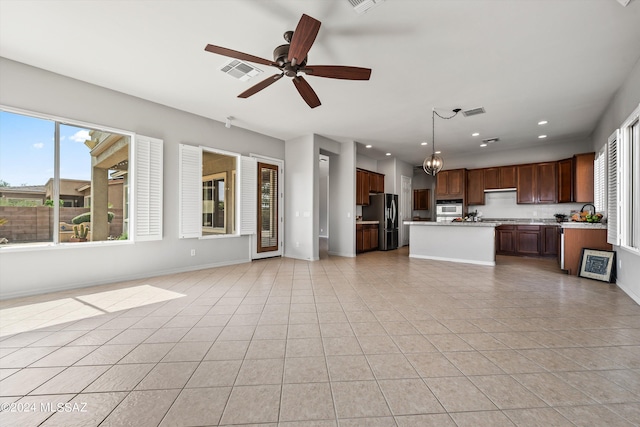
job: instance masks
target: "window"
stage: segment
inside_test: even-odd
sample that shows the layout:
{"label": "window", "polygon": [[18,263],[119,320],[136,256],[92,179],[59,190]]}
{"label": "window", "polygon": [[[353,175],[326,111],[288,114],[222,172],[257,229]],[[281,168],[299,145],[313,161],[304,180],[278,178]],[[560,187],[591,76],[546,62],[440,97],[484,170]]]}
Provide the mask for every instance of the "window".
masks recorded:
{"label": "window", "polygon": [[608,141],[609,161],[608,183],[609,195],[609,206],[608,210],[609,224],[608,242],[640,253],[640,116],[640,104],[623,124],[618,132],[611,136]]}
{"label": "window", "polygon": [[254,233],[256,231],[247,229],[243,218],[241,230],[236,226],[245,215],[251,215],[255,222],[256,191],[253,187],[253,192],[248,190],[249,185],[244,181],[240,189],[236,183],[236,177],[246,181],[257,175],[255,159],[243,157],[237,154],[203,147],[180,145],[180,219],[179,238],[191,238],[225,236]]}
{"label": "window", "polygon": [[[0,217],[5,220],[0,232],[0,237],[6,238],[10,245],[40,243],[71,243],[87,241],[128,240],[130,231],[130,183],[133,134],[103,129],[62,119],[38,116],[3,108],[0,112],[1,130],[0,137]],[[135,190],[140,192],[139,207],[144,203],[148,210],[157,211],[158,187],[161,193],[161,170],[162,148],[161,140],[151,151],[148,146],[149,138],[140,137],[136,155],[140,177],[152,170],[155,190],[141,181]],[[154,197],[146,197],[147,193],[154,193]]]}

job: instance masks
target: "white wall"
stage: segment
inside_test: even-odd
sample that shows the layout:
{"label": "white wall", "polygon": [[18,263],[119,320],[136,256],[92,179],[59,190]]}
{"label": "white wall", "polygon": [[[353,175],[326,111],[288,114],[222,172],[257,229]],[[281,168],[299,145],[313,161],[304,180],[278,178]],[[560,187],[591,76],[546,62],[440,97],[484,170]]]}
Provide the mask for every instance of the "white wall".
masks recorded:
{"label": "white wall", "polygon": [[355,206],[356,176],[355,172],[356,160],[356,144],[352,140],[340,143],[315,134],[315,139],[317,147],[322,153],[330,155],[329,166],[329,192],[330,196],[329,211],[329,226],[330,232],[328,254],[340,256],[355,257]]}
{"label": "white wall", "polygon": [[[504,146],[498,146],[494,152],[490,146],[480,152],[468,155],[459,156],[454,158],[444,158],[444,169],[447,170],[463,168],[471,169],[489,167],[553,161],[569,158],[576,154],[590,152],[594,151],[589,137],[571,140],[554,142],[547,144],[534,146],[530,148],[518,149],[504,149]],[[503,144],[501,141],[494,144]]]}
{"label": "white wall", "polygon": [[[317,175],[319,159],[319,153],[315,150],[313,134],[300,137],[285,141],[285,187],[286,191],[285,204],[285,256],[298,259],[311,260],[318,259],[318,251],[317,230],[317,226],[318,188]],[[314,227],[314,216],[316,220],[316,227]]]}
{"label": "white wall", "polygon": [[[638,61],[626,81],[617,92],[604,113],[592,135],[592,151],[598,152],[606,143],[608,138],[637,107],[640,100],[640,61]],[[633,298],[640,305],[640,257],[637,253],[633,253],[621,248],[615,247],[618,262],[617,269],[617,285]],[[634,218],[637,224],[640,219]]]}
{"label": "white wall", "polygon": [[329,199],[328,201],[329,169],[329,156],[321,156],[321,158],[325,158],[327,161],[320,161],[319,166],[319,208],[318,206],[319,214],[319,235],[322,237],[329,237],[328,222],[328,207]]}
{"label": "white wall", "polygon": [[[237,152],[247,156],[250,152],[280,159],[284,158],[285,150],[283,141],[235,127],[226,130],[223,123],[181,111],[5,59],[0,57],[0,103],[4,105],[143,134],[164,140],[164,240],[153,242],[127,243],[112,245],[81,245],[66,247],[17,250],[3,248],[0,252],[0,298],[4,298],[93,285],[175,272],[250,261],[250,240],[247,236],[217,239],[178,239],[178,143],[187,143]],[[190,257],[190,249],[196,249],[196,256]]]}

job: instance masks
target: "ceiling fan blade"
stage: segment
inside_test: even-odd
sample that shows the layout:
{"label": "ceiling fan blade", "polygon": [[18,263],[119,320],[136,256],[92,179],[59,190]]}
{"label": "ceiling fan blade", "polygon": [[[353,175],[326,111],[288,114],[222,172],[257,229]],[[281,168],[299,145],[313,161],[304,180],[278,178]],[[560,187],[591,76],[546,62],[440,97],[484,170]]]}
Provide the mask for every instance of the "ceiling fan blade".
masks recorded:
{"label": "ceiling fan blade", "polygon": [[301,96],[312,109],[321,105],[321,103],[315,92],[308,83],[302,76],[297,76],[293,78],[293,82]]}
{"label": "ceiling fan blade", "polygon": [[306,66],[305,68],[300,70],[308,75],[328,78],[352,80],[370,80],[371,70],[372,69],[359,67],[341,66]]}
{"label": "ceiling fan blade", "polygon": [[284,74],[276,74],[266,79],[251,87],[245,91],[238,95],[238,98],[247,98],[264,89],[277,81],[282,78]]}
{"label": "ceiling fan blade", "polygon": [[292,62],[295,58],[295,64],[300,64],[306,57],[309,50],[314,42],[320,28],[321,22],[305,14],[303,14],[294,32],[290,45],[288,56],[288,60]]}
{"label": "ceiling fan blade", "polygon": [[237,59],[256,63],[266,65],[278,67],[278,65],[272,61],[262,58],[241,52],[226,48],[209,44],[205,48],[206,51],[233,58]]}

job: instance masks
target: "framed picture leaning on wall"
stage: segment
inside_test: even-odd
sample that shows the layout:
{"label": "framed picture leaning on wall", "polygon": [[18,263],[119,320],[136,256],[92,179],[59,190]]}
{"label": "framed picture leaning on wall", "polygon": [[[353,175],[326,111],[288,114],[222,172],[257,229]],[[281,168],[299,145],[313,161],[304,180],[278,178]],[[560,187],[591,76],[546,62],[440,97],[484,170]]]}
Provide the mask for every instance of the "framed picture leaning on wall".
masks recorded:
{"label": "framed picture leaning on wall", "polygon": [[602,281],[610,283],[615,279],[615,251],[600,250],[596,249],[583,248],[582,251],[581,259],[578,276]]}

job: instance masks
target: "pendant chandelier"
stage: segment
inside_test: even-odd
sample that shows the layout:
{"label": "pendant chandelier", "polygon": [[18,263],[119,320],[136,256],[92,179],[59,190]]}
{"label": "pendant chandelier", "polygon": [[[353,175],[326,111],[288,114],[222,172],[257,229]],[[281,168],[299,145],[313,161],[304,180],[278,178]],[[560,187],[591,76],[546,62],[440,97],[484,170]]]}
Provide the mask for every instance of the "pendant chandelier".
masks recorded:
{"label": "pendant chandelier", "polygon": [[444,117],[437,113],[435,107],[432,110],[432,155],[427,157],[423,162],[423,170],[428,174],[434,176],[443,169],[443,161],[440,156],[436,155],[435,144],[435,115],[443,119],[450,119],[456,116],[462,109],[457,108],[453,110],[453,115],[448,117]]}

